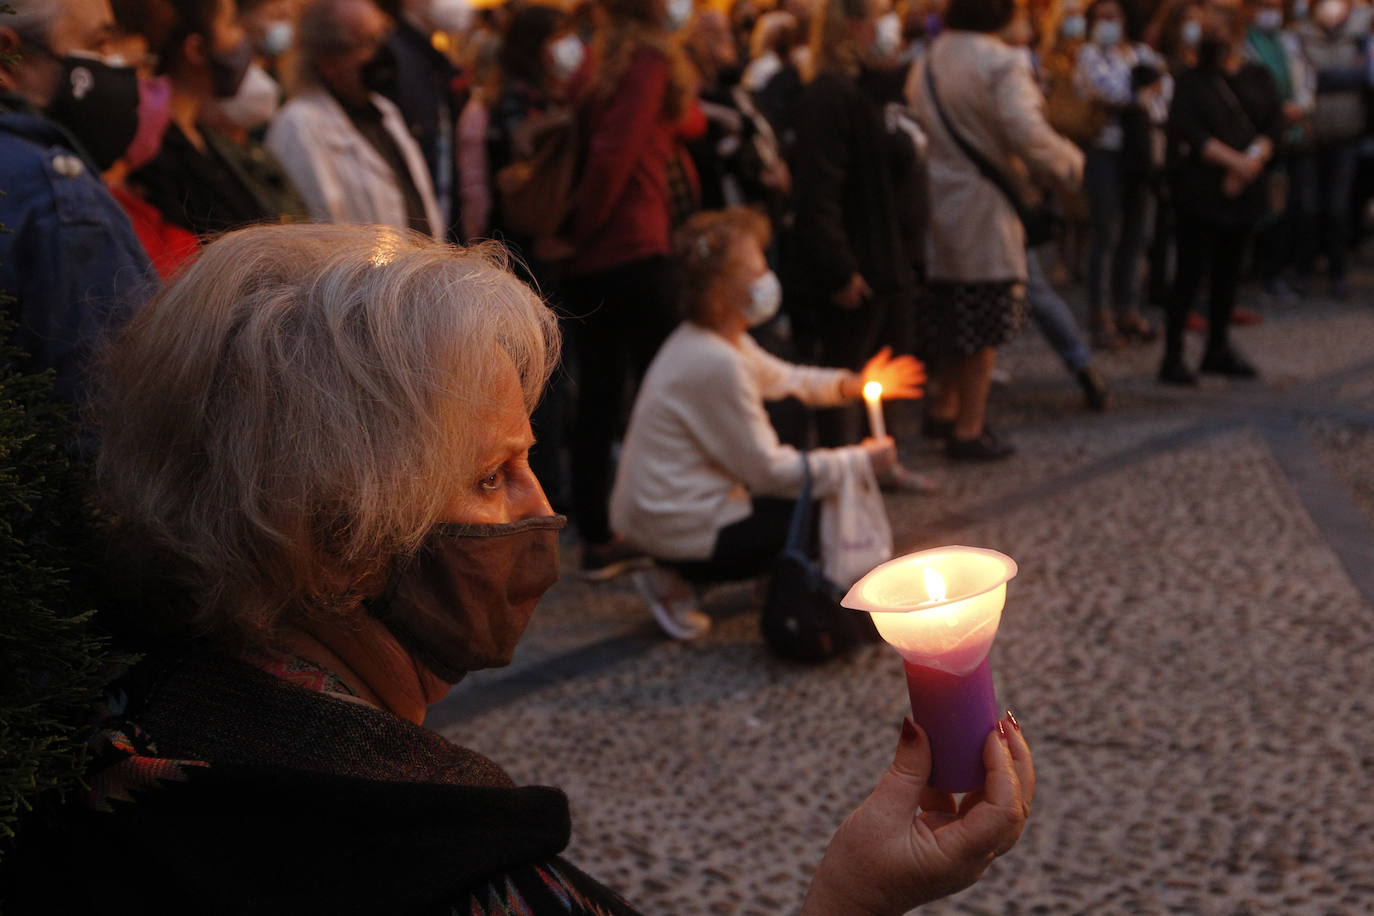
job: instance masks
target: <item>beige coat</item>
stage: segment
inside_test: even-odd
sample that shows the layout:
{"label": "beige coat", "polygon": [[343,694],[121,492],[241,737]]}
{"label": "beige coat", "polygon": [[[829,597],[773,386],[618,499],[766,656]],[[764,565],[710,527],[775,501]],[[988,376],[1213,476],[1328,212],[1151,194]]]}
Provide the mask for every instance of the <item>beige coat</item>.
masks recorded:
{"label": "beige coat", "polygon": [[[356,128],[338,102],[324,89],[310,89],[289,101],[274,119],[264,145],[278,159],[307,204],[313,218],[321,222],[379,224],[404,229],[408,224],[404,195],[389,164]],[[382,113],[382,125],[397,143],[424,204],[426,216],[435,238],[443,238],[446,226],[437,203],[422,151],[407,129],[400,111],[388,100],[374,92],[370,99]]]}
{"label": "beige coat", "polygon": [[943,107],[960,135],[1022,191],[1022,200],[1034,200],[1037,187],[1076,187],[1082,180],[1083,153],[1074,143],[1054,131],[1046,121],[1044,97],[1034,78],[1028,52],[1011,47],[996,36],[954,30],[940,35],[907,82],[907,97],[930,138],[928,175],[931,223],[927,238],[927,276],[934,281],[969,283],[1026,280],[1025,235],[1016,212],[999,189],[983,177],[947,133],[929,97],[924,68],[932,65]]}

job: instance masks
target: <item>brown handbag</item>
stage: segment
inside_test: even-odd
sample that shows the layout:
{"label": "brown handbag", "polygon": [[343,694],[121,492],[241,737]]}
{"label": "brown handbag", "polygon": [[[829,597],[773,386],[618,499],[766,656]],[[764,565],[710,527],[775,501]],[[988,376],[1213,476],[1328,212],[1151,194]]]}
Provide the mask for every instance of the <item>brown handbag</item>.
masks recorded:
{"label": "brown handbag", "polygon": [[582,149],[577,117],[573,111],[560,110],[541,117],[532,126],[527,144],[529,152],[501,170],[496,175],[503,225],[507,230],[539,239],[557,236],[572,211],[582,167]]}
{"label": "brown handbag", "polygon": [[1061,69],[1052,77],[1046,99],[1046,114],[1049,124],[1059,133],[1081,146],[1089,145],[1107,125],[1110,114],[1104,105],[1094,100],[1082,97],[1073,86],[1072,69]]}

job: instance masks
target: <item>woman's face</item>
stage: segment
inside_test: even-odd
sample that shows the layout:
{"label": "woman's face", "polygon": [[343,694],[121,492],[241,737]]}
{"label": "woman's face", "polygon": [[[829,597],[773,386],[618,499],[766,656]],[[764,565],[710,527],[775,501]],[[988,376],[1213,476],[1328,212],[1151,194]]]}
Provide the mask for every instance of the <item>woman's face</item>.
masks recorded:
{"label": "woman's face", "polygon": [[733,244],[728,255],[724,260],[721,273],[715,286],[717,301],[718,314],[727,315],[733,318],[738,317],[751,298],[750,286],[768,271],[768,265],[761,247],[755,238],[745,236],[737,239]]}
{"label": "woman's face", "polygon": [[1116,2],[1103,2],[1096,7],[1094,14],[1093,24],[1100,22],[1114,22],[1121,23],[1124,27],[1124,14],[1122,9]]}
{"label": "woman's face", "polygon": [[459,482],[459,490],[446,507],[443,522],[501,524],[554,514],[540,484],[528,465],[528,452],[534,442],[518,376],[509,360],[502,359],[496,382],[495,396],[486,401],[473,420],[475,428],[484,432],[475,467],[468,470]]}
{"label": "woman's face", "polygon": [[213,55],[231,53],[244,38],[246,33],[239,21],[234,0],[220,0],[216,8],[216,12],[211,24],[209,39],[209,53]]}

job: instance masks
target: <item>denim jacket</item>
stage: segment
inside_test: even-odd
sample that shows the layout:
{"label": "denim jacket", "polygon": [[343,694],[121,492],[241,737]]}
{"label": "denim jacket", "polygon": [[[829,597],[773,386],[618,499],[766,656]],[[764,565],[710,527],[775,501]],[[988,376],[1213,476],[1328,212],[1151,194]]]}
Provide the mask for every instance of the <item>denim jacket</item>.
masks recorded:
{"label": "denim jacket", "polygon": [[19,324],[10,340],[30,354],[29,370],[55,369],[55,397],[68,402],[84,401],[85,375],[92,352],[159,284],[126,215],[108,192],[96,169],[69,132],[37,114],[20,96],[0,93],[0,216],[8,232],[0,234],[0,289],[18,300],[7,307]]}

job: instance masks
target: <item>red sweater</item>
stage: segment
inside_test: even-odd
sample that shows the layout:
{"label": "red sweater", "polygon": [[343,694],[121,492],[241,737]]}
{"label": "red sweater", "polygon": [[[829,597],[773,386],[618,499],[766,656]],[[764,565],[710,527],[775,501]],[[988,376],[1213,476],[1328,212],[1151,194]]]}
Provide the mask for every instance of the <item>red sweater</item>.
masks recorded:
{"label": "red sweater", "polygon": [[572,237],[576,252],[567,266],[570,274],[583,274],[610,269],[646,257],[669,254],[671,230],[666,162],[675,155],[676,144],[682,125],[669,119],[665,113],[670,71],[668,60],[652,48],[640,48],[634,53],[613,97],[601,98],[591,89],[594,79],[587,79],[581,94],[581,123],[587,142],[587,158],[579,190]]}

